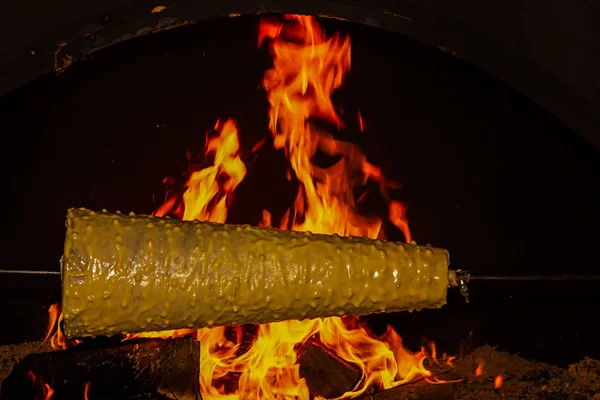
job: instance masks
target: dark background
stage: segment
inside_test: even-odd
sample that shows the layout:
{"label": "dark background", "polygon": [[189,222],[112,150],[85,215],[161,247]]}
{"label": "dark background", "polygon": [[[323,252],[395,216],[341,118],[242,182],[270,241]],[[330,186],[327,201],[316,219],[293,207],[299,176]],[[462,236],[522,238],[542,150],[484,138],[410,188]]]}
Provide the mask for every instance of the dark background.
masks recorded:
{"label": "dark background", "polygon": [[[256,49],[256,18],[238,18],[205,22],[129,41],[96,53],[91,60],[74,64],[64,75],[44,77],[0,99],[0,120],[4,141],[1,162],[4,193],[0,201],[4,213],[0,237],[3,269],[57,269],[63,241],[66,208],[74,206],[149,213],[164,199],[162,178],[186,171],[185,150],[201,151],[205,132],[219,118],[236,118],[249,173],[237,192],[229,222],[258,222],[263,207],[274,211],[275,221],[294,196],[294,188],[284,180],[285,162],[282,154],[266,146],[254,157],[248,152],[254,143],[267,135],[267,102],[259,81],[270,62],[267,54]],[[334,98],[344,108],[347,129],[338,136],[361,143],[370,160],[383,167],[404,186],[395,196],[407,202],[413,239],[449,249],[453,266],[481,274],[597,273],[596,244],[600,231],[600,157],[596,149],[526,98],[481,71],[448,54],[398,35],[363,26],[327,19],[326,26],[352,34],[352,71]],[[486,342],[542,360],[564,364],[586,355],[600,357],[593,330],[600,301],[597,284],[591,282],[563,284],[472,283],[470,306],[452,294],[449,306],[441,310],[370,317],[375,330],[391,321],[410,347],[415,347],[423,334],[437,339],[450,352],[473,329],[476,345]],[[46,306],[57,299],[58,281],[52,278],[0,276],[1,297],[7,325],[0,338],[3,343],[38,339],[44,333]],[[367,132],[360,135],[355,118],[358,107],[367,123]],[[389,229],[390,239],[401,239],[398,232]]]}

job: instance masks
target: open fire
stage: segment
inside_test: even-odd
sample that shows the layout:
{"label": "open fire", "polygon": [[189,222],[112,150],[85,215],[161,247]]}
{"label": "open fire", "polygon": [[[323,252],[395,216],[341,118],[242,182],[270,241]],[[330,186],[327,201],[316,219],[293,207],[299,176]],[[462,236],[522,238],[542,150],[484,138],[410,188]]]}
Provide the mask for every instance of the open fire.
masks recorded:
{"label": "open fire", "polygon": [[[342,132],[344,123],[341,115],[332,102],[331,95],[342,84],[351,64],[351,39],[336,33],[328,37],[313,17],[289,15],[282,20],[263,20],[259,27],[259,47],[267,41],[273,58],[273,67],[264,74],[263,85],[270,104],[269,115],[273,146],[284,151],[289,163],[288,179],[298,183],[297,197],[278,223],[273,223],[269,210],[264,210],[260,226],[277,225],[280,229],[385,239],[382,218],[362,216],[356,209],[369,193],[356,196],[355,189],[362,187],[370,180],[378,184],[380,194],[387,204],[389,221],[402,231],[407,241],[412,239],[403,203],[391,199],[388,190],[399,186],[385,178],[380,168],[370,163],[357,145],[338,139],[322,126],[331,126]],[[316,343],[362,374],[355,388],[338,398],[352,398],[358,396],[371,387],[387,389],[421,377],[436,382],[424,365],[424,360],[434,352],[425,348],[414,354],[404,348],[400,337],[391,327],[380,337],[373,336],[357,317],[332,317],[321,319],[269,323],[250,328],[240,326],[181,330],[128,335],[124,340],[143,337],[173,338],[193,334],[201,343],[200,370],[200,386],[203,399],[307,399],[311,397],[305,380],[300,375],[298,360],[302,350],[311,343]],[[232,120],[217,121],[213,131],[208,133],[204,157],[213,160],[212,166],[190,172],[184,189],[173,187],[167,199],[155,212],[156,216],[169,216],[185,220],[198,220],[225,223],[236,189],[247,173],[240,148],[236,123]],[[50,309],[51,317],[47,338],[56,349],[79,343],[66,340],[55,324],[60,321],[58,308]],[[336,161],[325,168],[314,161],[318,153]],[[356,116],[362,131],[365,122],[359,112]],[[263,139],[251,151],[256,152],[267,142]]]}

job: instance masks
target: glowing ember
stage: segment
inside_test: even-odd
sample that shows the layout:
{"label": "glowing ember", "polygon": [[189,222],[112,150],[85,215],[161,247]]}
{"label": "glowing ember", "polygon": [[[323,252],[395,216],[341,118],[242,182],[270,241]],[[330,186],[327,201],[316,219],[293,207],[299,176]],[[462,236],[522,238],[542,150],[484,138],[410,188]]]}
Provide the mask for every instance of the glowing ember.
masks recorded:
{"label": "glowing ember", "polygon": [[137,338],[151,338],[166,339],[164,340],[178,338],[194,334],[197,330],[187,329],[180,329],[176,330],[171,330],[152,332],[147,332],[136,334],[127,334],[123,340],[129,340]]}
{"label": "glowing ember", "polygon": [[497,375],[494,380],[494,388],[497,389],[498,389],[502,386],[503,382],[503,376],[501,375]]}
{"label": "glowing ember", "polygon": [[359,127],[361,132],[364,133],[364,123],[361,112],[359,110],[358,112],[358,117]]}
{"label": "glowing ember", "polygon": [[482,376],[483,374],[483,364],[479,364],[477,368],[476,367],[475,375],[478,376]]}

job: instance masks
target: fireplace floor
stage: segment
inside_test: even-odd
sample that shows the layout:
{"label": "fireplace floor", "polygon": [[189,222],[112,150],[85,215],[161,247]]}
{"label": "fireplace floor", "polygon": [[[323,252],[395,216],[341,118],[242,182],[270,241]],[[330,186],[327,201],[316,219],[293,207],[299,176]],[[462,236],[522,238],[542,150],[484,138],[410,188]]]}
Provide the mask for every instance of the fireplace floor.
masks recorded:
{"label": "fireplace floor", "polygon": [[[440,360],[437,365],[428,360],[428,367],[437,378],[453,382],[445,384],[431,384],[422,379],[395,388],[382,391],[373,391],[358,397],[373,400],[398,399],[497,399],[600,399],[600,361],[586,358],[565,368],[555,366],[526,359],[516,354],[500,351],[490,346],[485,345],[474,350],[459,360],[455,360],[450,365]],[[26,400],[22,389],[28,376],[22,376],[23,367],[40,361],[32,361],[33,355],[50,351],[47,344],[40,342],[30,342],[21,344],[0,346],[0,398]],[[110,388],[111,377],[90,376],[89,399],[119,399],[128,397],[160,399],[165,398],[180,398],[162,395],[155,391],[146,390],[146,393],[126,393],[136,385]],[[53,399],[70,398],[66,393],[73,393],[73,386],[84,387],[86,377],[79,376],[80,382],[72,382],[54,383],[52,377],[44,379],[54,390]],[[335,375],[342,374],[345,367],[340,364],[329,369],[326,382],[336,382]],[[319,387],[322,393],[326,384],[324,379],[320,382],[309,382],[309,387]],[[306,377],[307,381],[318,376],[310,373]]]}

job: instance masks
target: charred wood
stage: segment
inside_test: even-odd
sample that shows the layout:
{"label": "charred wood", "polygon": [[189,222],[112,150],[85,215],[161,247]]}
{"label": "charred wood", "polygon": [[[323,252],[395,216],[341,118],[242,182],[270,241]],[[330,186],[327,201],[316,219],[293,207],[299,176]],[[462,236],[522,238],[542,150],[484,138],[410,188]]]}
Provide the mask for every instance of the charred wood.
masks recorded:
{"label": "charred wood", "polygon": [[0,391],[0,399],[7,400],[17,399],[22,400],[39,398],[52,389],[52,400],[82,398],[87,385],[88,398],[117,400],[124,399],[158,399],[200,400],[198,373],[200,352],[199,343],[191,337],[171,340],[149,340],[118,342],[110,341],[106,342],[97,340],[62,351],[56,351],[29,355],[16,364],[12,372],[3,382]]}
{"label": "charred wood", "polygon": [[313,397],[317,396],[327,398],[332,398],[337,397],[352,389],[361,377],[361,373],[346,365],[331,355],[319,346],[311,343],[303,352],[299,359],[300,369],[300,375],[305,378],[310,392]]}

